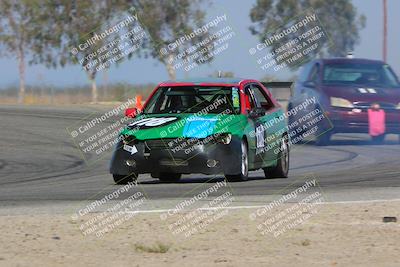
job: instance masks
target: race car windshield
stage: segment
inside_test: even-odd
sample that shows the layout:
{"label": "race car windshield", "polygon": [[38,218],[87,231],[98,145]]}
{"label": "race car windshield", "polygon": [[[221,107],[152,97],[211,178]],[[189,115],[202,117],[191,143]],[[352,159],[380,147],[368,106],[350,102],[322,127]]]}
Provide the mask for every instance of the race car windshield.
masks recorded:
{"label": "race car windshield", "polygon": [[184,113],[194,113],[201,112],[204,114],[218,114],[224,112],[228,114],[238,114],[240,111],[239,90],[235,87],[197,87],[191,86],[189,87],[160,87],[150,101],[143,112],[147,114]]}
{"label": "race car windshield", "polygon": [[356,85],[370,86],[387,87],[400,87],[398,79],[394,73],[388,65],[384,64],[329,64],[325,65],[323,75],[323,84]]}

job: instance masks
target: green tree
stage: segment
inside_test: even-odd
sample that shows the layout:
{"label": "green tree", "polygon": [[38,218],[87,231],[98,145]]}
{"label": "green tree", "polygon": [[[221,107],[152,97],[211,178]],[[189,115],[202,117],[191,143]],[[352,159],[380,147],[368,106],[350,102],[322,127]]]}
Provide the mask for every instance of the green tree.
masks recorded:
{"label": "green tree", "polygon": [[[159,53],[161,49],[185,35],[204,25],[205,12],[203,10],[205,0],[178,0],[166,1],[148,0],[144,1],[136,0],[87,0],[83,1],[73,0],[1,0],[0,5],[0,44],[7,55],[16,55],[19,61],[20,85],[19,101],[22,102],[25,90],[25,59],[28,54],[30,64],[43,64],[48,67],[56,68],[71,64],[78,64],[85,67],[89,63],[93,63],[88,56],[111,41],[107,38],[99,40],[79,54],[78,58],[74,57],[73,49],[107,28],[115,24],[119,17],[126,16],[126,12],[136,8],[140,13],[141,26],[145,29],[150,37],[140,44],[140,49],[131,53],[126,57],[131,58],[134,54],[155,58],[166,65],[169,77],[175,79],[176,73],[171,59],[196,44],[210,37],[210,32],[204,32],[179,45],[176,49],[170,50],[166,53]],[[84,68],[92,86],[92,101],[97,103],[98,97],[96,82],[97,68]],[[210,62],[213,58],[209,57],[205,60],[195,62],[199,64]],[[105,61],[98,61],[95,65],[100,65]]]}
{"label": "green tree", "polygon": [[[295,17],[300,14],[305,10],[312,8],[315,12],[320,20],[322,25],[329,36],[334,40],[334,44],[319,52],[321,56],[327,55],[332,56],[345,56],[348,52],[353,50],[355,45],[359,42],[359,32],[365,25],[365,16],[357,14],[357,10],[353,5],[350,0],[337,0],[333,1],[317,0],[257,0],[257,2],[252,8],[250,12],[250,16],[252,23],[250,29],[251,33],[259,37],[261,43],[272,32],[286,25],[287,21]],[[272,44],[274,50],[284,42],[286,42],[295,35],[293,34],[279,42]],[[310,58],[316,54],[310,54]]]}
{"label": "green tree", "polygon": [[[63,0],[53,1],[53,2],[42,8],[47,14],[53,14],[40,22],[41,32],[40,38],[34,39],[37,41],[47,40],[43,45],[39,46],[35,51],[33,59],[35,63],[42,63],[49,67],[65,66],[67,64],[77,64],[82,66],[91,84],[92,102],[95,103],[98,101],[98,91],[96,83],[97,67],[106,62],[106,57],[99,58],[98,56],[91,57],[89,56],[119,36],[112,34],[105,38],[99,39],[91,43],[86,49],[79,49],[79,46],[83,44],[96,35],[101,33],[107,28],[111,27],[127,14],[119,11],[119,6],[124,1],[95,0],[77,1]],[[91,68],[85,68],[89,64],[93,64]],[[75,48],[76,53],[73,52]]]}
{"label": "green tree", "polygon": [[[33,51],[39,49],[40,43],[34,41],[40,31],[38,21],[43,18],[43,14],[39,6],[39,1],[31,0],[1,0],[0,5],[0,54],[16,58],[18,62],[19,82],[18,103],[23,103],[25,95],[25,78],[26,64],[34,62],[31,60],[27,60],[28,55]],[[47,1],[41,1],[44,3]]]}
{"label": "green tree", "polygon": [[[170,44],[182,37],[190,34],[196,29],[205,25],[205,12],[203,8],[209,2],[205,0],[173,0],[169,1],[149,0],[139,0],[135,1],[128,1],[128,4],[133,5],[138,7],[139,15],[139,19],[145,29],[146,29],[150,36],[144,46],[144,56],[149,56],[156,59],[165,65],[170,79],[173,80],[176,78],[176,71],[171,60],[187,49],[205,40],[210,37],[210,32],[205,32],[197,35],[193,38],[184,42],[172,50],[167,49],[166,53],[160,53],[161,49],[165,48]],[[214,58],[211,57],[204,61],[194,60],[198,64],[202,64],[210,62]]]}

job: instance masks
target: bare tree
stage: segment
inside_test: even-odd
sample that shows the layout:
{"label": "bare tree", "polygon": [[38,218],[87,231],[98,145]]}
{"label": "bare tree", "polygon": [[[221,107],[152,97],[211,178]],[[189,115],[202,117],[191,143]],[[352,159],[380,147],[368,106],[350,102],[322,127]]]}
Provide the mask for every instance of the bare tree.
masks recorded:
{"label": "bare tree", "polygon": [[16,58],[18,62],[19,82],[18,103],[23,103],[25,95],[25,74],[27,61],[26,58],[29,52],[35,49],[36,43],[32,41],[38,31],[36,18],[40,12],[36,1],[20,0],[2,0],[0,3],[0,42],[1,54],[7,56]]}
{"label": "bare tree", "polygon": [[[118,16],[124,17],[126,14],[120,10],[121,3],[126,1],[92,0],[81,1],[71,0],[58,0],[41,7],[43,13],[53,14],[40,22],[41,32],[41,38],[34,39],[41,43],[43,39],[47,40],[40,46],[35,51],[33,59],[34,63],[42,63],[49,67],[65,66],[67,64],[76,64],[81,66],[85,72],[91,85],[92,103],[98,103],[98,90],[96,82],[96,77],[100,69],[102,70],[107,69],[110,65],[100,68],[98,66],[103,66],[109,58],[98,56],[98,51],[119,36],[111,34],[105,38],[98,38],[103,31],[113,26],[113,23],[118,23]],[[122,57],[118,62],[123,61]],[[129,57],[133,54],[129,52]],[[104,50],[105,53],[109,51]]]}

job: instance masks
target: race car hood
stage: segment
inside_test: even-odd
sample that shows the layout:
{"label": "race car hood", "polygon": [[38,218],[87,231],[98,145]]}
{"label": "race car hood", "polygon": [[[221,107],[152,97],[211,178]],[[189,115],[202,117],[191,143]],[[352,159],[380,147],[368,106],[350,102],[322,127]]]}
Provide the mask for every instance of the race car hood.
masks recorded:
{"label": "race car hood", "polygon": [[338,97],[346,99],[353,102],[382,102],[391,103],[397,105],[400,101],[400,88],[387,88],[366,86],[359,85],[361,86],[323,86],[322,91],[329,97]]}
{"label": "race car hood", "polygon": [[126,135],[134,135],[136,139],[141,140],[165,138],[205,138],[213,134],[220,133],[229,133],[236,134],[243,130],[245,123],[245,116],[241,115],[209,114],[206,115],[186,114],[150,114],[140,115],[127,125],[127,127],[120,133]]}

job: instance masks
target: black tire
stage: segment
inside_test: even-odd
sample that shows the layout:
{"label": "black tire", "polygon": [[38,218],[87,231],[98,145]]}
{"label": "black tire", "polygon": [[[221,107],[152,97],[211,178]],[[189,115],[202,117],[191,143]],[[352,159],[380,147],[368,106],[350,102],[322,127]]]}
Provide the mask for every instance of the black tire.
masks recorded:
{"label": "black tire", "polygon": [[283,136],[281,143],[280,151],[278,155],[278,161],[276,166],[263,168],[264,172],[266,178],[288,178],[290,159],[290,154],[289,141],[287,136]]}
{"label": "black tire", "polygon": [[113,178],[116,184],[120,185],[124,185],[130,182],[133,182],[137,180],[138,174],[134,173],[133,173],[129,175],[121,175],[113,174]]}
{"label": "black tire", "polygon": [[182,175],[181,174],[173,173],[161,173],[158,175],[158,179],[162,182],[166,183],[170,183],[179,182],[181,178]]}
{"label": "black tire", "polygon": [[[248,179],[248,148],[247,144],[245,140],[242,140],[241,145],[241,162],[239,163],[241,166],[241,173],[236,175],[225,175],[226,180],[230,182],[238,182],[247,181]],[[232,163],[235,164],[237,163]]]}
{"label": "black tire", "polygon": [[[323,119],[315,125],[317,128],[317,130],[315,134],[315,139],[314,144],[317,146],[325,146],[330,145],[331,138],[334,133],[332,130],[332,124],[326,119]],[[323,113],[324,111],[325,110],[318,105],[315,108],[315,110],[319,110]],[[324,118],[328,115],[324,114]]]}
{"label": "black tire", "polygon": [[330,142],[332,134],[330,133],[323,133],[316,137],[315,141],[315,145],[320,146],[326,146],[330,144]]}

